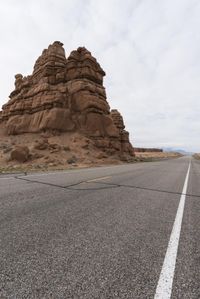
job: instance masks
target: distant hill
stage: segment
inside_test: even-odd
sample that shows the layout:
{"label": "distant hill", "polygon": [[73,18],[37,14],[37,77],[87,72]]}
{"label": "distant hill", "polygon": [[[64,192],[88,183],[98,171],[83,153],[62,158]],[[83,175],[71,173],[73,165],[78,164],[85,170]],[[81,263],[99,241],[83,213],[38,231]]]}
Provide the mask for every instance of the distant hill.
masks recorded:
{"label": "distant hill", "polygon": [[189,152],[183,149],[181,149],[170,147],[163,147],[163,151],[166,152],[177,152],[182,154],[183,155],[193,155],[194,153],[193,152]]}

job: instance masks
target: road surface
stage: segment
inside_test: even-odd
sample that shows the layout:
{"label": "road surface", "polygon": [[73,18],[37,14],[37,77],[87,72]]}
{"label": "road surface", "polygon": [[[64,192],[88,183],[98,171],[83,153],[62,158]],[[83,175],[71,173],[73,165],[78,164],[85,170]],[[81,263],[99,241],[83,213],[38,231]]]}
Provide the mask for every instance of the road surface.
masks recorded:
{"label": "road surface", "polygon": [[200,163],[189,156],[176,159],[157,162],[142,163],[40,174],[0,176],[0,298],[20,299],[24,298],[89,299],[112,299],[163,298],[200,299]]}

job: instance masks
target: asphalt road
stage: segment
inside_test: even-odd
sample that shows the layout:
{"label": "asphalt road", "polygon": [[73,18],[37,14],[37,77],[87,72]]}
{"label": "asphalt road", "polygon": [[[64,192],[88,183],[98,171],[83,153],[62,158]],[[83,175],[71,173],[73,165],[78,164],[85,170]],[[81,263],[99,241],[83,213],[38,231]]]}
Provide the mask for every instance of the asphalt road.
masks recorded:
{"label": "asphalt road", "polygon": [[66,298],[97,299],[121,299],[154,298],[170,239],[189,165],[191,163],[180,236],[174,273],[172,280],[171,298],[190,299],[200,299],[200,163],[188,157],[171,160],[115,166],[41,174],[0,176],[0,299],[7,298],[13,299],[50,298],[62,299]]}

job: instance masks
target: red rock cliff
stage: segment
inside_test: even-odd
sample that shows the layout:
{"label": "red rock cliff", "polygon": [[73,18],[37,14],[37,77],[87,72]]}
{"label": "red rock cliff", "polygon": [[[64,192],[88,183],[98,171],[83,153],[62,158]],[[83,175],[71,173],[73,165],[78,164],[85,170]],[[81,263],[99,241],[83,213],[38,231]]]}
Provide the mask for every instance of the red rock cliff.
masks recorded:
{"label": "red rock cliff", "polygon": [[5,125],[7,134],[12,135],[27,133],[35,133],[49,130],[63,132],[78,132],[93,140],[94,144],[98,147],[109,150],[110,154],[117,152],[121,155],[134,155],[133,149],[129,141],[128,133],[124,129],[124,125],[122,117],[117,110],[110,111],[109,105],[106,99],[106,93],[103,84],[103,77],[105,73],[96,60],[86,48],[80,47],[76,50],[72,52],[66,60],[63,43],[56,41],[41,53],[43,54],[36,61],[32,75],[24,77],[20,74],[15,75],[15,89],[10,95],[10,100],[2,108],[0,115],[1,120]]}

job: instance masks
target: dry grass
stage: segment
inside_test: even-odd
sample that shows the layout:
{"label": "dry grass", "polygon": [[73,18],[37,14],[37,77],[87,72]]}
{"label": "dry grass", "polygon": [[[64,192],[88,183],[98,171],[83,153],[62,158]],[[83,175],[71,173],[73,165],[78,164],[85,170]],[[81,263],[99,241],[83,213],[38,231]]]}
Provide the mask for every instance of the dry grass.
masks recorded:
{"label": "dry grass", "polygon": [[200,153],[195,153],[193,156],[195,159],[200,160]]}
{"label": "dry grass", "polygon": [[135,152],[137,158],[142,159],[140,160],[148,161],[148,160],[150,161],[163,159],[176,158],[181,156],[181,154],[173,152]]}

